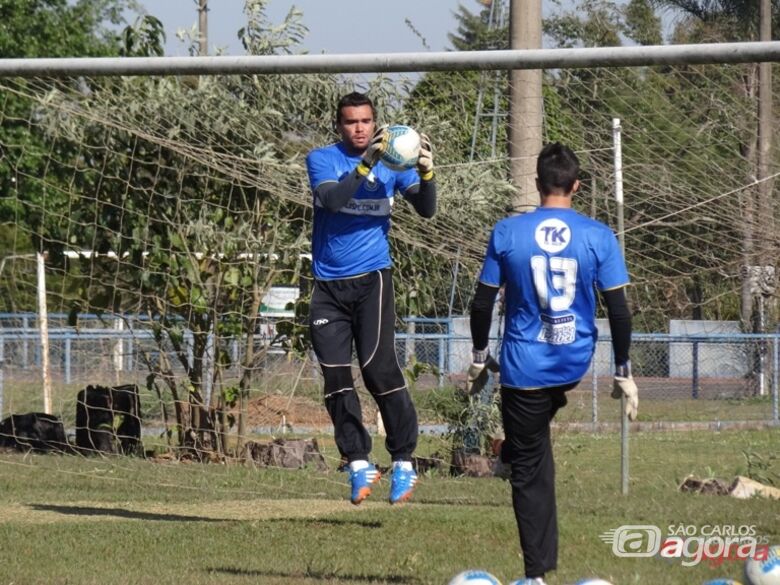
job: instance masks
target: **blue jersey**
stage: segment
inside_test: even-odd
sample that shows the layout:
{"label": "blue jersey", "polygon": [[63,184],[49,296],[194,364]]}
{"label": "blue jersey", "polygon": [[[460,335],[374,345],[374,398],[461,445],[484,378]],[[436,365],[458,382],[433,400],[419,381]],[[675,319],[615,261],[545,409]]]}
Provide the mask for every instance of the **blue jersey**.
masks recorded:
{"label": "blue jersey", "polygon": [[481,283],[493,286],[505,285],[506,325],[501,352],[501,385],[523,389],[543,388],[577,382],[584,376],[591,361],[597,337],[595,322],[596,288],[602,291],[626,286],[630,279],[615,235],[606,225],[586,217],[571,209],[541,207],[532,212],[508,218],[497,223],[492,233],[480,278]]}
{"label": "blue jersey", "polygon": [[[390,267],[391,261],[387,236],[390,228],[390,219],[395,193],[404,193],[412,186],[419,183],[419,176],[414,169],[400,172],[389,169],[379,162],[372,170],[350,201],[337,212],[332,212],[323,206],[314,194],[314,215],[312,241],[313,273],[316,278],[326,280],[344,278]],[[311,151],[306,160],[310,184],[313,192],[320,186],[329,182],[337,182],[354,170],[362,157],[349,155],[341,142]]]}

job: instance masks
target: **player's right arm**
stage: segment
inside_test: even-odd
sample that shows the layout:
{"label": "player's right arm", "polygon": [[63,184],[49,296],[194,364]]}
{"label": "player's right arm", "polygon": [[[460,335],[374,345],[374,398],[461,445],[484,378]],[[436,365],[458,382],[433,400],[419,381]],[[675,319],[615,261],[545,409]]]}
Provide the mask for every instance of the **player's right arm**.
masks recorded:
{"label": "player's right arm", "polygon": [[355,169],[339,180],[333,165],[324,151],[318,149],[310,152],[306,159],[306,165],[310,183],[315,199],[319,201],[324,208],[336,213],[354,197],[365,178]]}
{"label": "player's right arm", "polygon": [[387,139],[386,126],[382,126],[376,131],[359,164],[349,173],[339,180],[333,165],[329,163],[327,155],[322,149],[317,149],[310,152],[306,160],[307,170],[314,197],[327,209],[333,212],[337,212],[352,199],[386,147]]}
{"label": "player's right arm", "polygon": [[493,308],[503,277],[500,258],[500,253],[497,249],[498,229],[494,229],[491,236],[481,274],[470,309],[470,326],[472,341],[472,362],[467,373],[467,393],[474,394],[480,392],[487,382],[488,369],[496,372],[499,368],[497,363],[490,355],[488,347]]}
{"label": "player's right arm", "polygon": [[503,235],[505,226],[500,221],[492,231],[486,252],[475,294],[471,307],[470,324],[474,351],[486,350],[488,345],[490,328],[494,303],[500,287],[504,282],[503,266],[502,261]]}

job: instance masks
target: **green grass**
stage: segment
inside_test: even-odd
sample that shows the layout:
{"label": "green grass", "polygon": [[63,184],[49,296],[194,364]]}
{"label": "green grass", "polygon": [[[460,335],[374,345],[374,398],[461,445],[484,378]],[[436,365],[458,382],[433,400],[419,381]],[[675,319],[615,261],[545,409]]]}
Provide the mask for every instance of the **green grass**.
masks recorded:
{"label": "green grass", "polygon": [[[640,404],[638,421],[646,422],[768,421],[772,419],[772,403],[771,396],[738,398],[703,398],[699,399],[683,398],[646,398],[640,385]],[[419,391],[413,394],[416,406],[422,419],[433,420],[437,418],[436,413],[447,413],[450,419],[456,416],[464,406],[461,390],[451,387]],[[568,393],[568,404],[556,414],[555,421],[559,423],[591,423],[593,418],[591,389],[579,389]],[[618,402],[610,398],[610,394],[607,386],[602,386],[599,391],[597,405],[597,422],[620,422],[621,413]]]}
{"label": "green grass", "polygon": [[[258,470],[236,465],[166,463],[124,458],[107,459],[7,453],[0,455],[0,584],[295,584],[446,584],[451,576],[469,567],[490,570],[505,583],[523,574],[508,484],[498,479],[469,479],[438,476],[424,477],[410,505],[391,508],[385,501],[389,485],[383,480],[370,500],[357,509],[346,502],[345,474],[334,472]],[[548,577],[549,585],[572,583],[585,576],[598,575],[618,585],[639,583],[696,584],[718,576],[740,577],[741,563],[728,562],[718,569],[707,566],[685,567],[655,558],[620,559],[597,536],[625,524],[656,524],[665,532],[669,525],[751,525],[771,542],[780,542],[780,503],[678,493],[677,485],[688,473],[729,479],[747,470],[743,450],[769,457],[780,449],[780,433],[774,430],[641,434],[631,436],[631,487],[629,496],[620,495],[619,444],[617,435],[559,434],[555,437],[560,534],[559,570]],[[423,454],[441,446],[440,440],[426,438],[419,451]],[[322,439],[329,463],[334,467],[333,441]],[[385,451],[377,443],[374,453],[386,463]]]}

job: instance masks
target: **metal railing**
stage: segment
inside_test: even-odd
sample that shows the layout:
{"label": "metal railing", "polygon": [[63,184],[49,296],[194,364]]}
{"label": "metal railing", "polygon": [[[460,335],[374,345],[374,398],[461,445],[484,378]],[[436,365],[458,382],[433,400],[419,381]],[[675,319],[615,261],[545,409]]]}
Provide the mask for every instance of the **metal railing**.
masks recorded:
{"label": "metal railing", "polygon": [[[778,421],[778,384],[780,380],[780,334],[679,335],[635,333],[631,352],[634,376],[640,389],[640,413],[646,421]],[[149,371],[147,361],[170,349],[158,347],[147,322],[125,318],[121,329],[114,320],[100,320],[93,316],[80,316],[80,328],[66,326],[67,315],[50,315],[49,341],[53,384],[72,393],[73,388],[90,384],[143,383]],[[411,326],[396,334],[396,353],[403,368],[421,377],[414,386],[417,393],[463,385],[471,356],[471,342],[461,326],[450,319],[409,319]],[[5,389],[11,387],[18,393],[38,393],[41,367],[39,334],[34,314],[0,314],[0,418],[24,402],[17,399],[15,404],[4,403]],[[608,406],[614,368],[610,338],[599,338],[591,367],[580,385],[570,393],[570,408],[561,414],[564,421],[590,423],[617,421],[616,409]],[[271,353],[265,351],[258,378],[275,379],[264,387],[281,387],[288,376],[281,375],[281,368],[301,370],[312,384],[320,384],[318,367],[283,354],[283,350],[276,348]],[[243,347],[237,340],[219,340],[231,352],[233,367],[223,377],[238,376]],[[257,348],[267,350],[273,335],[265,334],[257,338]],[[495,337],[490,346],[495,349],[498,341]],[[175,365],[179,361],[171,356],[170,362]]]}

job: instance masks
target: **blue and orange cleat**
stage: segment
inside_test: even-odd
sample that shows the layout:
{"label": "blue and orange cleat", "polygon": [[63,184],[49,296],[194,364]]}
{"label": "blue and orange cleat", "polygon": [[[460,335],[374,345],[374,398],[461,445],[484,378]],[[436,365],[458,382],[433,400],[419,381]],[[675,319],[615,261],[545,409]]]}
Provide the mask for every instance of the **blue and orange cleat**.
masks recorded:
{"label": "blue and orange cleat", "polygon": [[369,464],[367,467],[357,471],[350,471],[349,479],[351,486],[351,501],[353,505],[358,505],[370,495],[372,491],[372,485],[376,484],[381,479],[381,474],[373,464]]}
{"label": "blue and orange cleat", "polygon": [[417,482],[417,474],[413,469],[407,470],[400,467],[394,467],[391,478],[391,487],[389,500],[390,504],[395,504],[404,502],[409,500],[412,494],[414,488]]}

